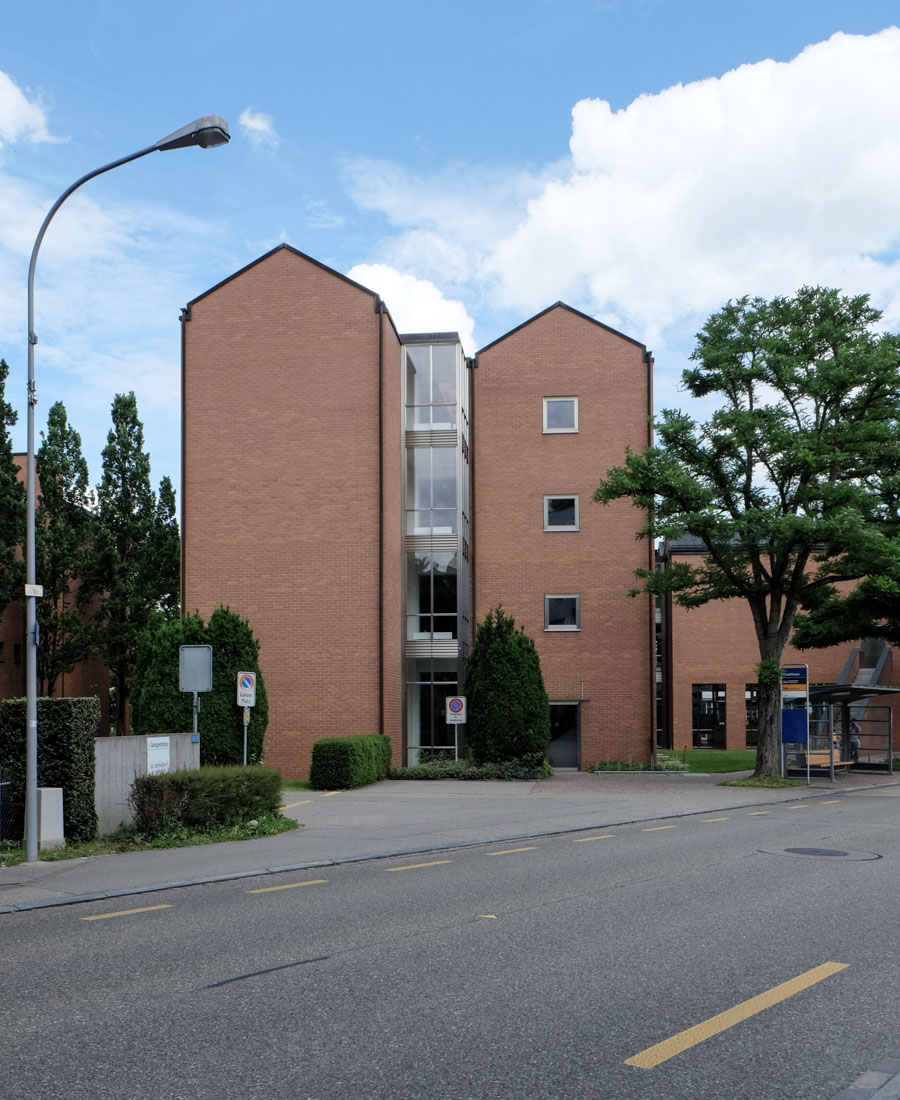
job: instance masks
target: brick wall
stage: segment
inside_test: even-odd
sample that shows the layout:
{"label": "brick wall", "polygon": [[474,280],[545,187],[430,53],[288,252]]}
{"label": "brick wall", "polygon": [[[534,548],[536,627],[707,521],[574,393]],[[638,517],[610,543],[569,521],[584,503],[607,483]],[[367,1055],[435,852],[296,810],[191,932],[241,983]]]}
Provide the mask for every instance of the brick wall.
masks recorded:
{"label": "brick wall", "polygon": [[[311,746],[319,737],[379,731],[378,634],[379,612],[378,354],[380,318],[375,310],[375,296],[290,248],[280,247],[192,303],[184,325],[184,415],[183,472],[184,608],[208,616],[218,604],[226,604],[248,620],[261,642],[260,660],[271,707],[265,758],[291,778],[308,775]],[[386,466],[402,443],[386,441],[399,422],[399,355],[389,319],[385,318]],[[386,485],[384,543],[390,591],[400,590],[400,492],[393,481]],[[397,732],[399,690],[394,679],[388,687],[385,712],[392,734]],[[385,617],[385,636],[399,648],[399,616]],[[399,676],[399,660],[388,650],[385,660]]]}
{"label": "brick wall", "polygon": [[[649,544],[634,539],[642,517],[627,501],[604,506],[591,502],[592,494],[609,467],[622,463],[627,445],[642,450],[648,443],[648,369],[642,346],[559,304],[482,351],[474,380],[476,618],[500,603],[536,641],[550,700],[582,699],[581,767],[603,760],[647,760],[651,741],[653,680],[649,599],[626,596],[635,583],[634,569],[649,566]],[[581,595],[581,631],[575,632],[544,631],[544,595],[548,593]],[[543,497],[551,493],[580,495],[580,531],[543,531]],[[554,396],[578,396],[578,434],[543,434],[542,398]]]}

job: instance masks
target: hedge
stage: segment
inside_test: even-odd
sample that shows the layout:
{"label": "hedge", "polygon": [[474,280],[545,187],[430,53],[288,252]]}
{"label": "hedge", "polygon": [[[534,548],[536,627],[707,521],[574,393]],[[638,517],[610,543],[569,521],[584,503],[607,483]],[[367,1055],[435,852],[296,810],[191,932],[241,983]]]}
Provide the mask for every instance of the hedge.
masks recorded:
{"label": "hedge", "polygon": [[[101,715],[99,698],[41,698],[37,700],[38,742],[38,787],[62,787],[64,831],[68,840],[91,840],[97,835],[98,821],[95,808],[95,759],[94,742]],[[22,837],[24,833],[25,777],[26,763],[25,719],[26,703],[24,699],[0,700],[0,765],[3,780],[11,785],[2,787],[2,830],[6,838]]]}
{"label": "hedge", "polygon": [[259,765],[245,768],[241,766],[205,767],[198,769],[136,777],[129,799],[134,811],[134,828],[141,832],[153,835],[181,826],[201,830],[238,824],[266,815],[277,814],[281,806],[282,775],[276,768]]}
{"label": "hedge", "polygon": [[390,738],[382,734],[324,738],[314,743],[309,781],[312,788],[321,790],[350,789],[366,785],[386,777],[391,764],[392,751]]}

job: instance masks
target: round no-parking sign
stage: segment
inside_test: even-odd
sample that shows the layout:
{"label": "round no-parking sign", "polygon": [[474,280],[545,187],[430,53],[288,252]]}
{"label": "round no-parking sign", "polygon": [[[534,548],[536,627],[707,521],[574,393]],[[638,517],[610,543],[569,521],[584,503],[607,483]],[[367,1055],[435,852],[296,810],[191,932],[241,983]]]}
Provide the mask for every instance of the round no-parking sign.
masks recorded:
{"label": "round no-parking sign", "polygon": [[461,724],[466,722],[466,698],[461,696],[452,696],[446,698],[446,715],[448,724]]}

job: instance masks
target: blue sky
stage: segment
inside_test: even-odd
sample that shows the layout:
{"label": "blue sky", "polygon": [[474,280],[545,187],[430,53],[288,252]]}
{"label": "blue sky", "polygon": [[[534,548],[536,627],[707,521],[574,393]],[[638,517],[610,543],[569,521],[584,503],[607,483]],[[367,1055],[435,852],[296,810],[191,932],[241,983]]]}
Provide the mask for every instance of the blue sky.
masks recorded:
{"label": "blue sky", "polygon": [[14,443],[24,449],[25,280],[34,235],[55,197],[86,171],[150,144],[198,115],[217,112],[229,121],[233,141],[222,149],[157,153],[88,183],[56,216],[40,253],[36,298],[38,425],[55,399],[64,400],[97,482],[113,394],[135,389],[156,480],[179,467],[179,309],[188,301],[283,240],[381,292],[402,330],[459,329],[471,352],[560,298],[648,344],[655,353],[657,405],[679,404],[678,380],[703,319],[731,296],[788,293],[807,282],[870,292],[890,328],[900,327],[900,30],[896,4],[874,0],[763,0],[725,4],[717,0],[459,0],[455,3],[257,0],[256,4],[45,0],[41,5],[5,5],[0,43],[0,353],[12,366],[6,396],[21,413]]}

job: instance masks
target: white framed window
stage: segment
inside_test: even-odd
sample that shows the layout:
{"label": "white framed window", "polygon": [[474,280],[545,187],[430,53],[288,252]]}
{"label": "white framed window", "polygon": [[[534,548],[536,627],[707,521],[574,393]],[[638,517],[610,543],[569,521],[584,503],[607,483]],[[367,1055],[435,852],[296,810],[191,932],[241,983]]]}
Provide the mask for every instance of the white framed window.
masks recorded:
{"label": "white framed window", "polygon": [[579,531],[579,495],[544,495],[543,502],[543,522],[545,531]]}
{"label": "white framed window", "polygon": [[581,629],[580,608],[580,596],[576,594],[545,594],[544,600],[545,622],[545,631],[577,631]]}
{"label": "white framed window", "polygon": [[578,398],[573,396],[567,397],[543,397],[543,434],[570,433],[578,433]]}

